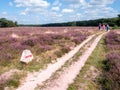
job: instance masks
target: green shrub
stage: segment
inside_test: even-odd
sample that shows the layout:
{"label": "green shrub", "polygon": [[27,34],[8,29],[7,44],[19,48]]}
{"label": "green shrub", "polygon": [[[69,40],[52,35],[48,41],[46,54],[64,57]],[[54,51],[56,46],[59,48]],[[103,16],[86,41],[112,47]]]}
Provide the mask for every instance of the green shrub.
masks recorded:
{"label": "green shrub", "polygon": [[102,86],[102,90],[111,90],[112,86],[111,87],[112,83],[112,80],[105,75],[103,76],[101,77],[103,78],[99,78],[99,82],[100,82]]}
{"label": "green shrub", "polygon": [[57,55],[57,57],[61,57],[63,55],[62,51],[57,51],[56,50],[55,55]]}
{"label": "green shrub", "polygon": [[115,26],[111,29],[115,29],[113,30],[120,28],[116,25],[113,25]]}

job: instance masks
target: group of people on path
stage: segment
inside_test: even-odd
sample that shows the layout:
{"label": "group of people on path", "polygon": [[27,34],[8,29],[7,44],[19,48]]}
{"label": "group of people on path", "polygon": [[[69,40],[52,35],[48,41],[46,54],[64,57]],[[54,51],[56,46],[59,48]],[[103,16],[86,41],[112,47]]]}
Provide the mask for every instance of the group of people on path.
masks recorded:
{"label": "group of people on path", "polygon": [[99,30],[104,30],[108,31],[109,29],[109,25],[107,24],[99,23]]}

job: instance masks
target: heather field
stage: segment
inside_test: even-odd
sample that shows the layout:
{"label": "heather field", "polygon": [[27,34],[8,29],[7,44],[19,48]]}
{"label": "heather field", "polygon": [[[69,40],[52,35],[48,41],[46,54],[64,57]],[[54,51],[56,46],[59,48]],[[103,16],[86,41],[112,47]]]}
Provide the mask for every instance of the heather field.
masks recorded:
{"label": "heather field", "polygon": [[[66,53],[79,44],[84,40],[90,35],[96,32],[96,28],[91,28],[93,27],[88,28],[82,27],[83,28],[73,27],[58,27],[54,28],[50,27],[50,28],[45,27],[41,28],[37,27],[18,27],[16,28],[0,28],[0,68],[3,68],[3,70],[0,71],[0,73],[2,73],[8,69],[15,68],[21,69],[22,67],[21,65],[17,65],[20,63],[20,59],[22,51],[26,49],[30,49],[34,56],[34,59],[32,63],[31,64],[39,63],[42,61],[46,62],[50,62],[58,57],[60,57],[65,53]],[[4,67],[8,67],[8,66],[10,67],[4,70],[4,68]],[[32,68],[31,69],[32,71]],[[33,69],[34,71],[34,68]]]}
{"label": "heather field", "polygon": [[105,69],[105,73],[103,74],[104,78],[103,80],[104,82],[103,88],[105,88],[109,90],[114,90],[112,89],[117,90],[119,90],[120,88],[120,31],[116,31],[116,32],[114,31],[112,31],[108,33],[105,38],[106,50],[107,48],[106,52],[107,51],[106,57],[106,61],[105,63],[106,67]]}
{"label": "heather field", "polygon": [[[23,76],[25,76],[28,71],[30,72],[37,71],[41,69],[45,68],[48,63],[53,63],[57,61],[55,60],[71,50],[83,41],[90,35],[91,35],[97,32],[96,28],[88,27],[90,28],[80,27],[54,27],[16,27],[14,28],[0,28],[0,70],[0,74],[7,78],[7,79],[2,79],[3,77],[1,76],[1,85],[4,84],[4,85],[0,87],[2,88],[12,82],[16,85],[18,84],[18,79]],[[24,50],[27,49],[31,50],[32,53],[34,57],[33,61],[31,62],[27,65],[21,63],[20,60],[21,55],[23,50]],[[16,76],[16,79],[12,81],[11,81],[12,79],[8,80],[12,76],[10,75],[6,75],[4,76],[4,73],[8,72],[8,74],[12,72],[9,70],[13,70],[13,76],[14,74],[14,73],[19,72],[20,74]],[[9,81],[8,83],[6,82]],[[16,70],[17,68],[17,72]],[[16,80],[17,78],[17,82]],[[15,69],[15,72],[14,71]]]}
{"label": "heather field", "polygon": [[[79,61],[78,58],[82,57],[82,53],[86,59],[86,61],[88,57],[86,57],[88,51],[92,52],[94,49],[89,49],[90,48],[94,47],[94,48],[97,46],[97,50],[95,49],[95,55],[94,53],[91,55],[92,59],[88,60],[87,64],[88,63],[93,66],[96,71],[97,67],[102,67],[97,70],[98,71],[102,73],[100,73],[95,72],[98,74],[94,77],[96,83],[96,77],[103,75],[102,72],[104,72],[106,77],[106,75],[112,79],[110,80],[118,82],[115,84],[118,90],[119,86],[120,76],[119,78],[120,71],[120,67],[119,69],[120,64],[119,59],[120,61],[120,35],[119,31],[120,30],[107,32],[103,31],[99,31],[97,27],[15,27],[13,28],[0,28],[0,81],[0,90],[5,90],[3,89],[12,90],[23,90],[28,86],[32,86],[32,84],[34,88],[37,87],[38,90],[42,90],[40,85],[36,86],[36,84],[40,84],[37,82],[41,82],[38,79],[42,78],[45,75],[47,77],[46,75],[52,75],[52,78],[56,79],[55,78],[54,74],[58,73],[59,70],[64,72],[64,70],[61,70],[71,66],[71,65],[75,66],[72,63]],[[27,64],[20,62],[21,55],[23,51],[23,50],[28,49],[32,52],[34,58],[32,59],[34,60]],[[80,86],[76,86],[81,81],[76,75],[78,75],[78,74],[74,75],[76,77],[68,88],[70,90],[81,90]],[[102,65],[100,64],[101,66],[98,65],[99,61],[96,66],[95,64],[93,65],[92,60],[96,61],[97,60],[103,62],[104,60],[104,68],[109,71],[108,72],[104,71]],[[102,44],[105,44],[101,46],[101,47],[103,51],[102,52],[100,48],[98,48],[97,44],[102,37]],[[99,82],[100,82],[98,86],[102,88],[106,88],[107,87],[102,85],[102,84],[106,85],[101,81],[104,81],[103,77]],[[49,72],[49,68],[53,66],[56,66],[53,68],[53,72]],[[84,68],[84,66],[81,72],[79,71],[82,79],[84,75],[80,73],[83,72]],[[102,58],[98,57],[97,53],[102,54]],[[85,67],[85,71],[90,69],[90,67],[88,68],[87,66],[87,70]],[[89,76],[90,73],[84,72],[85,73]],[[100,42],[98,45],[101,45],[101,40]],[[35,90],[30,88],[28,89],[31,90]],[[50,76],[48,76],[51,81]],[[96,59],[96,58],[100,58],[101,59]],[[83,62],[81,61],[80,65]],[[76,80],[77,78],[77,82],[76,84]],[[110,82],[106,82],[107,84]],[[47,87],[46,85],[45,83],[45,87]],[[64,62],[63,64],[62,61],[64,61]],[[44,80],[43,81],[46,81],[46,79]],[[84,90],[83,87],[81,88]],[[95,47],[94,46],[96,43]],[[66,57],[65,61],[64,60]],[[63,67],[61,66],[64,65]],[[44,83],[42,86],[43,87]],[[75,88],[78,87],[80,88]],[[42,80],[41,81],[42,84]]]}

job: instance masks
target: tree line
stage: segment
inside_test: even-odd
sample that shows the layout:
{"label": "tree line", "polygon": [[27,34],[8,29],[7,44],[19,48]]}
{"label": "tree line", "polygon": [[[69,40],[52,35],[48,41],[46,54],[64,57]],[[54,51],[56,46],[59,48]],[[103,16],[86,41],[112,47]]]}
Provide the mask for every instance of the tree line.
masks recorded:
{"label": "tree line", "polygon": [[118,17],[110,18],[105,18],[93,20],[87,20],[81,21],[77,21],[62,23],[58,23],[44,24],[40,26],[97,26],[100,24],[98,23],[108,24],[113,27],[116,26],[120,26],[120,15],[119,13]]}
{"label": "tree line", "polygon": [[17,22],[15,21],[14,23],[12,20],[8,20],[5,18],[0,18],[0,27],[13,27],[17,26]]}

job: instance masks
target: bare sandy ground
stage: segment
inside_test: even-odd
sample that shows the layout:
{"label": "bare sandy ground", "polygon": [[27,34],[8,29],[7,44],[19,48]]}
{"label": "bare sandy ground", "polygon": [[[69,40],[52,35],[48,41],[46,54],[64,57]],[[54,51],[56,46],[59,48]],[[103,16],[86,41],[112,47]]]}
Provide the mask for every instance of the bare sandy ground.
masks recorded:
{"label": "bare sandy ground", "polygon": [[[66,61],[67,61],[71,58],[78,52],[80,48],[93,38],[95,35],[93,35],[89,37],[79,45],[72,50],[68,53],[66,54],[62,57],[57,59],[57,62],[53,64],[49,64],[47,68],[44,70],[37,72],[28,74],[27,78],[25,79],[24,83],[23,83],[15,90],[34,90],[35,86],[36,88],[38,83],[39,84],[43,82],[44,81],[45,81],[50,78],[51,75],[59,69],[60,69],[62,65],[64,65]],[[58,89],[53,89],[56,90]]]}
{"label": "bare sandy ground", "polygon": [[11,70],[0,75],[0,84],[6,83],[7,81],[12,79],[14,74],[20,72],[19,70],[15,69],[11,69]]}
{"label": "bare sandy ground", "polygon": [[88,58],[91,54],[97,45],[103,34],[102,34],[98,36],[87,50],[85,50],[85,52],[81,55],[83,56],[80,56],[78,61],[74,63],[63,71],[60,75],[59,78],[56,79],[51,81],[50,84],[51,85],[49,85],[44,89],[39,89],[42,90],[67,90],[67,89],[69,85],[69,84],[73,83],[74,80],[79,73],[82,68],[87,60]]}

